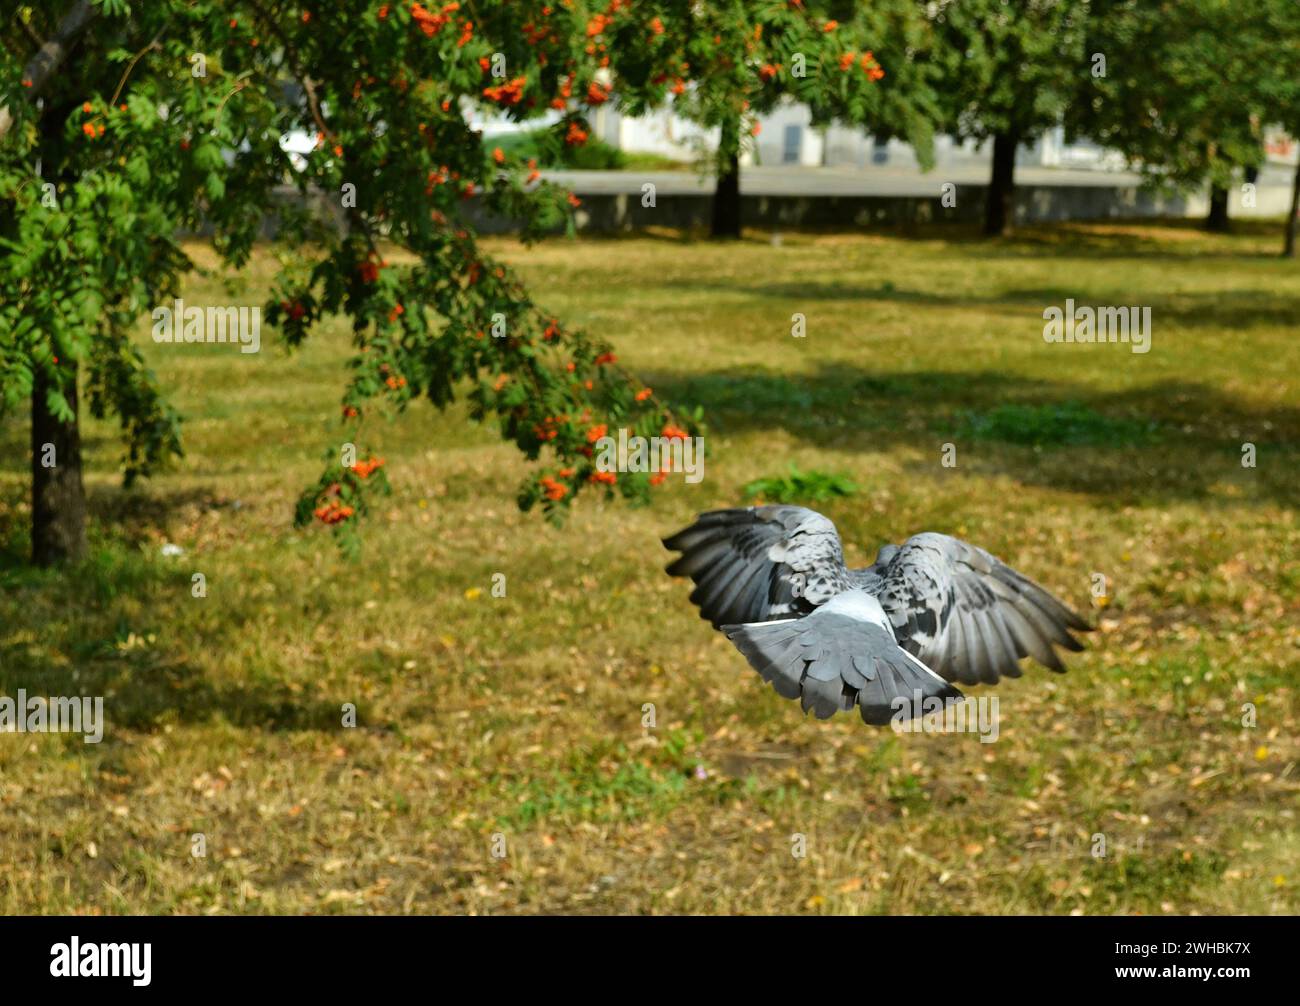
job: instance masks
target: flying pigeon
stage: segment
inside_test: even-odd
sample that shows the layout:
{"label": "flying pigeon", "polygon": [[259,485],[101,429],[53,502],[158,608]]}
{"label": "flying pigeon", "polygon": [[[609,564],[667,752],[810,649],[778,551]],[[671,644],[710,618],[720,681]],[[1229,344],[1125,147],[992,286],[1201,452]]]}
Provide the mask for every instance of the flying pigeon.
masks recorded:
{"label": "flying pigeon", "polygon": [[662,541],[669,550],[682,553],[666,569],[671,576],[688,576],[697,584],[690,597],[704,618],[726,634],[760,675],[784,698],[797,698],[820,719],[857,706],[865,723],[885,726],[904,709],[910,717],[963,696],[950,682],[996,684],[1001,676],[1020,677],[1019,659],[1029,656],[1057,673],[1066,670],[1053,646],[1077,652],[1084,649],[1068,630],[1089,631],[1088,623],[1041,587],[980,548],[944,534],[924,532],[899,545],[884,544],[870,568],[846,569],[840,538],[832,521],[809,508],[787,505],[766,505],[702,513],[694,524]]}

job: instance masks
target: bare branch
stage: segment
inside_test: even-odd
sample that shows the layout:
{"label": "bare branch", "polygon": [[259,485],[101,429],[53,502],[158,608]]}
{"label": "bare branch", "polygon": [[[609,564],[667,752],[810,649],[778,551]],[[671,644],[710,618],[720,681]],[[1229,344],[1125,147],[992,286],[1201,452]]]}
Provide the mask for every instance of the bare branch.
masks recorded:
{"label": "bare branch", "polygon": [[141,58],[149,51],[163,48],[158,44],[162,34],[161,30],[148,45],[135,55],[124,72],[110,101],[110,106],[116,105],[119,97],[130,75]]}

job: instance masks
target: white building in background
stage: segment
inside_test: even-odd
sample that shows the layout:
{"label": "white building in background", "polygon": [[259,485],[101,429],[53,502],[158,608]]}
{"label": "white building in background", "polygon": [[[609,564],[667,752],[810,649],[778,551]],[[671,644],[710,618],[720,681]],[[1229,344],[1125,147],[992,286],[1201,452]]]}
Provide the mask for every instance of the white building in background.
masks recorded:
{"label": "white building in background", "polygon": [[[901,140],[877,141],[862,129],[839,125],[814,127],[808,107],[788,102],[759,119],[760,130],[743,162],[767,166],[858,167],[888,166],[915,169],[919,166],[913,147]],[[630,118],[607,106],[601,106],[591,117],[594,134],[605,142],[622,150],[657,154],[682,160],[691,160],[701,151],[717,144],[717,130],[706,130],[674,115],[670,107],[642,117]],[[1035,145],[1020,150],[1017,163],[1034,166],[1123,170],[1125,164],[1121,155],[1088,142],[1065,143],[1063,129],[1050,130]],[[973,141],[961,141],[948,135],[935,138],[935,166],[986,164],[992,152],[989,143],[980,149]]]}
{"label": "white building in background", "polygon": [[[808,107],[787,102],[759,120],[760,130],[741,162],[748,165],[856,168],[861,169],[888,167],[917,170],[919,165],[912,145],[897,139],[878,141],[862,129],[839,125],[813,127]],[[589,116],[594,135],[610,145],[629,152],[651,153],[688,162],[717,145],[718,130],[702,128],[674,114],[670,106],[639,117],[624,116],[611,103],[594,109]],[[1085,140],[1066,144],[1063,129],[1057,126],[1017,152],[1017,165],[1105,171],[1125,171],[1124,156]],[[942,134],[934,139],[935,168],[987,166],[991,158],[991,142],[980,145]],[[1278,131],[1268,133],[1265,144],[1271,164],[1296,165],[1298,144]],[[488,136],[537,128],[556,120],[559,114],[551,112],[544,118],[521,124],[502,119],[483,119],[474,123]]]}

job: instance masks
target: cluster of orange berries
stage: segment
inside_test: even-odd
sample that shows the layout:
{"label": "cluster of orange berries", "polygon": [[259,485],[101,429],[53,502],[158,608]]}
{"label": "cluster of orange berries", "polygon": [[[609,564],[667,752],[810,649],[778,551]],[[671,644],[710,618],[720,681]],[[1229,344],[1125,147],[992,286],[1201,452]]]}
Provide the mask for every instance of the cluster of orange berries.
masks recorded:
{"label": "cluster of orange berries", "polygon": [[777,77],[781,69],[781,64],[764,64],[760,69],[759,74],[760,78],[765,81],[771,81]]}
{"label": "cluster of orange berries", "polygon": [[306,308],[298,301],[294,301],[282,300],[280,304],[281,309],[285,311],[292,320],[298,320],[306,314]]}
{"label": "cluster of orange berries", "polygon": [[543,341],[550,342],[560,339],[561,330],[557,319],[551,319],[543,333]]}
{"label": "cluster of orange berries", "polygon": [[614,363],[617,358],[612,352],[607,352],[601,354],[594,359],[594,364],[598,366],[610,364]]}
{"label": "cluster of orange berries", "polygon": [[[85,122],[82,126],[82,131],[88,138],[93,139],[99,136],[103,136],[105,131],[105,125],[89,122]],[[92,114],[93,108],[89,102],[85,102],[82,108],[83,114],[89,115]],[[125,104],[121,107],[125,111]]]}
{"label": "cluster of orange berries", "polygon": [[611,92],[609,87],[593,81],[589,86],[587,94],[588,103],[596,105],[602,104],[608,100]]}
{"label": "cluster of orange berries", "polygon": [[606,436],[608,428],[604,423],[595,425],[588,429],[586,436],[588,443],[594,444],[602,438]]}
{"label": "cluster of orange berries", "polygon": [[355,512],[353,507],[341,504],[336,500],[332,500],[327,503],[316,508],[313,512],[317,519],[328,525],[336,524],[353,516]]}
{"label": "cluster of orange berries", "polygon": [[647,387],[637,391],[634,397],[636,402],[642,402],[649,398],[653,395],[653,389]]}
{"label": "cluster of orange berries", "polygon": [[649,481],[651,486],[657,486],[663,483],[671,471],[671,458],[663,458],[661,462],[662,466],[659,471],[651,475]]}
{"label": "cluster of orange berries", "polygon": [[565,139],[566,144],[573,146],[580,145],[586,142],[589,137],[589,133],[585,130],[581,128],[577,122],[570,122]]}
{"label": "cluster of orange berries", "polygon": [[406,386],[408,382],[406,378],[402,376],[388,376],[385,381],[386,386],[391,390],[397,390]]}
{"label": "cluster of orange berries", "polygon": [[434,187],[445,184],[450,180],[455,181],[459,181],[460,177],[459,172],[450,170],[445,164],[439,169],[434,171],[430,171],[426,179],[426,184],[425,195],[431,195]]}
{"label": "cluster of orange berries", "polygon": [[848,52],[841,55],[839,59],[839,66],[841,71],[848,71],[857,61],[868,78],[874,82],[883,78],[885,73],[870,50],[861,55],[860,60],[856,53]]}
{"label": "cluster of orange berries", "polygon": [[596,484],[604,483],[612,485],[617,482],[617,477],[614,472],[606,471],[595,471],[589,477],[589,481]]}
{"label": "cluster of orange berries", "polygon": [[378,279],[380,271],[384,263],[371,260],[367,260],[360,263],[357,268],[361,279],[364,283],[374,283]]}
{"label": "cluster of orange berries", "polygon": [[[548,475],[540,478],[540,483],[544,488],[546,497],[551,500],[557,501],[565,497],[569,491],[568,487]],[[569,471],[571,475],[571,470],[564,470]]]}
{"label": "cluster of orange berries", "polygon": [[[444,5],[439,13],[434,13],[427,9],[417,2],[411,5],[411,14],[414,21],[427,37],[432,37],[442,30],[451,20],[451,15],[461,8],[459,2],[451,2]],[[387,6],[381,12],[381,18],[386,16]]]}
{"label": "cluster of orange berries", "polygon": [[385,462],[383,458],[372,458],[357,462],[352,466],[352,470],[360,477],[364,479],[377,470],[384,466]]}
{"label": "cluster of orange berries", "polygon": [[546,26],[539,27],[532,22],[526,22],[520,27],[528,44],[535,47],[551,38],[552,31]]}
{"label": "cluster of orange berries", "polygon": [[522,100],[524,87],[527,82],[527,77],[520,76],[500,85],[485,87],[481,93],[488,99],[502,105],[516,105]]}
{"label": "cluster of orange berries", "polygon": [[543,441],[554,440],[559,435],[555,424],[567,424],[569,420],[568,415],[546,416],[540,424],[535,424],[533,430],[538,439]]}
{"label": "cluster of orange berries", "polygon": [[568,76],[560,85],[558,96],[553,99],[550,103],[550,107],[563,111],[566,107],[566,99],[571,98],[572,92],[573,76]]}
{"label": "cluster of orange berries", "polygon": [[661,432],[661,436],[667,439],[689,439],[690,434],[685,430],[671,424],[665,424]]}

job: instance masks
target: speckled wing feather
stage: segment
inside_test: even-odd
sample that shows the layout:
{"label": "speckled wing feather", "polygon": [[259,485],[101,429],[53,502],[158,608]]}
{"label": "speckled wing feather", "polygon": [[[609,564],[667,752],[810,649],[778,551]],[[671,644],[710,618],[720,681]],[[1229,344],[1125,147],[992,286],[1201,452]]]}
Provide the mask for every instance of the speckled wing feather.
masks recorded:
{"label": "speckled wing feather", "polygon": [[1083,647],[1068,630],[1089,631],[1088,623],[1041,587],[982,549],[944,534],[922,533],[908,539],[878,572],[880,580],[871,587],[892,622],[899,644],[949,681],[997,683],[1001,676],[1020,677],[1019,659],[1028,656],[1058,673],[1065,669],[1053,646],[1079,652]]}
{"label": "speckled wing feather", "polygon": [[853,585],[844,563],[841,542],[832,521],[820,514],[799,506],[770,505],[708,512],[700,515],[694,524],[663,540],[666,548],[683,553],[666,568],[670,575],[690,577],[697,586],[689,598],[714,627],[802,616]]}

